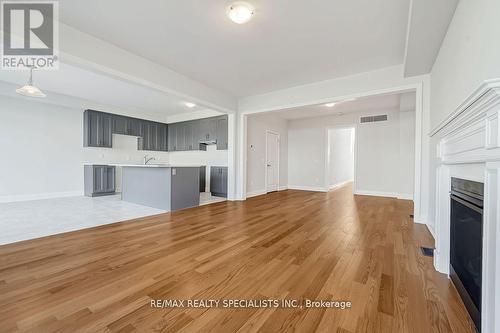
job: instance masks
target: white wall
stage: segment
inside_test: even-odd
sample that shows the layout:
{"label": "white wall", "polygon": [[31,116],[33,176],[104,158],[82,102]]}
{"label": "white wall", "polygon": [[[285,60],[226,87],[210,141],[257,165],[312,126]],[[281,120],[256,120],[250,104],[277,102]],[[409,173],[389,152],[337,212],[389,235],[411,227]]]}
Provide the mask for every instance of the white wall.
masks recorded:
{"label": "white wall", "polygon": [[[75,195],[81,195],[83,191],[83,163],[143,163],[143,156],[147,154],[155,158],[155,163],[227,165],[227,151],[210,150],[206,152],[177,152],[173,153],[137,151],[137,138],[123,135],[113,135],[113,149],[83,147],[83,110],[42,103],[19,97],[14,98],[0,96],[0,151],[5,158],[0,165],[0,202]],[[120,187],[120,170],[117,169],[117,187]]]}
{"label": "white wall", "polygon": [[338,129],[330,129],[328,132],[328,143],[329,147],[328,151],[329,153],[328,157],[329,173],[329,186],[332,188],[346,182],[353,181],[354,177],[354,152],[355,144],[354,140],[355,132],[354,128],[340,128]]}
{"label": "white wall", "polygon": [[[430,129],[434,128],[444,119],[448,116],[485,80],[500,77],[500,45],[497,41],[500,34],[500,21],[497,16],[500,11],[500,1],[492,0],[460,0],[451,23],[431,73],[431,87],[430,100],[431,110]],[[436,145],[439,139],[432,136],[429,146],[430,155],[429,168],[429,189],[427,223],[431,229],[435,229],[435,208],[436,170],[438,162],[436,158]]]}
{"label": "white wall", "polygon": [[407,174],[413,175],[415,167],[415,111],[400,111],[399,116],[399,164],[400,166],[398,192],[400,198],[413,199],[414,187],[414,177]]}
{"label": "white wall", "polygon": [[[388,121],[382,122],[359,124],[357,130],[356,180],[355,181],[356,187],[355,192],[363,194],[370,194],[392,196],[397,197],[399,193],[399,177],[401,166],[399,162],[399,111],[392,110],[388,113]],[[407,174],[408,177],[413,177],[413,174]]]}
{"label": "white wall", "polygon": [[500,44],[498,40],[500,33],[500,22],[499,18],[500,8],[500,0],[460,0],[451,23],[431,73],[432,84],[431,89],[431,128],[435,127],[452,112],[468,96],[485,80],[500,77]]}
{"label": "white wall", "polygon": [[280,160],[279,162],[280,168],[279,172],[280,180],[279,184],[282,189],[288,185],[288,128],[287,121],[271,114],[260,114],[248,116],[247,126],[247,196],[262,194],[266,192],[265,183],[266,159],[266,130],[277,132],[280,136]]}
{"label": "white wall", "polygon": [[[410,140],[409,135],[400,139],[400,127],[414,126],[414,117],[403,117],[403,124],[400,124],[400,113],[397,109],[393,110],[356,113],[350,113],[342,115],[302,119],[289,121],[289,155],[288,159],[289,183],[290,188],[306,189],[326,191],[329,184],[328,173],[324,171],[327,166],[326,146],[327,142],[327,128],[356,125],[356,173],[355,178],[356,192],[366,194],[375,194],[402,197],[407,197],[413,193],[409,186],[401,184],[400,177],[414,178],[414,169],[410,153],[401,155],[400,150],[414,151],[414,135]],[[368,124],[358,124],[360,115],[388,114],[388,121]]]}

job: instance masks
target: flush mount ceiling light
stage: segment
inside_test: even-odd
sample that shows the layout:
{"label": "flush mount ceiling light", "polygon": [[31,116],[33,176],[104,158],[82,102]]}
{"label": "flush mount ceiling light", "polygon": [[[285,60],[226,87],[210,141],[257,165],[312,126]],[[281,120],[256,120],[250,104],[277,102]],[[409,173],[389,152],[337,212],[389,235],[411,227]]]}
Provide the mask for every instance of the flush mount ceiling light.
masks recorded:
{"label": "flush mount ceiling light", "polygon": [[324,106],[328,107],[332,107],[336,105],[337,104],[333,102],[331,103],[324,104]]}
{"label": "flush mount ceiling light", "polygon": [[45,95],[40,89],[35,86],[33,86],[33,81],[32,76],[34,67],[30,66],[30,74],[29,79],[27,84],[22,87],[18,89],[16,89],[16,93],[17,93],[24,96],[41,98],[46,97],[46,93]]}
{"label": "flush mount ceiling light", "polygon": [[243,24],[249,21],[252,17],[254,13],[254,7],[249,4],[245,2],[236,2],[234,3],[228,7],[227,12],[228,17],[234,22],[238,24]]}
{"label": "flush mount ceiling light", "polygon": [[196,107],[196,104],[190,102],[186,102],[184,103],[188,108],[192,108]]}

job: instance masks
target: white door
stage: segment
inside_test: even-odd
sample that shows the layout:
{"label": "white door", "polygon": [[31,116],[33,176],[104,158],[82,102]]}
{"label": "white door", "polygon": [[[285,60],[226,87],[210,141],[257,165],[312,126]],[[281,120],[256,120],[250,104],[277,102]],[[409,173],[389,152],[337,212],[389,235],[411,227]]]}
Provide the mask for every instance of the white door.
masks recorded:
{"label": "white door", "polygon": [[279,186],[279,135],[275,133],[270,132],[266,132],[266,170],[266,191],[268,192],[277,191]]}

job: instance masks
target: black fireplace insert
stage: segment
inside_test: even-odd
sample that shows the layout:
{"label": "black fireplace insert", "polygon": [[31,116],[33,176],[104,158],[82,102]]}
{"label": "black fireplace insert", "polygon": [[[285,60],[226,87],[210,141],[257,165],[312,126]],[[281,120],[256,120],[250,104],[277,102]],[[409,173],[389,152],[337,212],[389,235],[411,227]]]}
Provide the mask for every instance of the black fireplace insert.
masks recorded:
{"label": "black fireplace insert", "polygon": [[483,222],[484,184],[477,182],[456,178],[452,178],[450,195],[451,201],[450,238],[450,276],[460,295],[478,331],[480,332],[481,310],[482,266]]}

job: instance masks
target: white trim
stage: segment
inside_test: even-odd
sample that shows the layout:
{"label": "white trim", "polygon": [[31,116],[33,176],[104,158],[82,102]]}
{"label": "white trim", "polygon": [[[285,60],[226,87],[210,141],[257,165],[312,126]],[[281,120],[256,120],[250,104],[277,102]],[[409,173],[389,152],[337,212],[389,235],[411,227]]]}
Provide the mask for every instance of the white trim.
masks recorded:
{"label": "white trim", "polygon": [[[247,192],[246,197],[247,198],[249,198],[266,194],[269,193],[264,189],[259,189],[261,190],[250,191],[252,192]],[[288,186],[286,185],[284,186],[280,186],[278,187],[278,191],[288,190]]]}
{"label": "white trim", "polygon": [[475,111],[481,111],[486,104],[477,102],[485,99],[488,103],[488,96],[485,96],[493,90],[500,90],[500,78],[495,79],[486,80],[469,96],[460,104],[456,110],[438,124],[429,134],[433,136],[439,133],[445,135],[456,129],[469,118],[475,115]]}
{"label": "white trim", "polygon": [[346,185],[353,182],[352,180],[348,180],[348,181],[341,182],[336,184],[330,185],[329,188],[330,191],[333,190],[337,189]]}
{"label": "white trim", "polygon": [[[426,224],[426,225],[434,240],[436,240],[436,233],[434,227],[432,225],[424,223],[421,224]],[[413,221],[416,223],[420,223],[421,222]]]}
{"label": "white trim", "polygon": [[328,188],[317,186],[311,186],[293,185],[288,185],[288,189],[295,190],[309,191],[322,192],[328,192]]}
{"label": "white trim", "polygon": [[361,190],[357,190],[353,193],[356,195],[376,196],[382,197],[397,198],[398,198],[399,193],[389,192],[373,191]]}
{"label": "white trim", "polygon": [[397,196],[398,199],[405,200],[413,200],[413,194],[411,193],[399,193]]}
{"label": "white trim", "polygon": [[0,196],[0,203],[18,202],[27,201],[38,200],[58,198],[67,197],[82,196],[85,194],[81,191],[70,191],[68,192],[59,192],[43,193],[23,195],[16,195]]}
{"label": "white trim", "polygon": [[[427,111],[429,104],[428,98],[430,93],[429,84],[430,86],[429,76],[422,76],[422,81],[414,83],[398,85],[397,84],[389,88],[366,90],[360,92],[339,96],[334,96],[326,98],[312,99],[307,101],[291,103],[287,103],[270,107],[263,107],[250,110],[245,110],[240,99],[239,110],[239,114],[241,126],[239,148],[239,170],[237,182],[241,191],[241,200],[245,199],[247,174],[246,170],[247,154],[246,139],[247,135],[246,126],[246,118],[248,115],[280,110],[288,109],[310,105],[321,104],[335,100],[343,100],[351,98],[360,98],[374,96],[383,94],[400,93],[411,91],[416,91],[415,124],[415,158],[414,191],[414,214],[415,218],[421,220],[422,205],[427,203],[421,202],[422,192],[422,176],[423,170],[422,166],[423,160],[422,150],[423,130],[424,125],[422,119],[425,107]],[[355,153],[357,156],[357,136],[355,145],[356,145]],[[355,175],[354,182],[355,191],[357,180]],[[355,169],[357,168],[355,162]],[[356,133],[358,132],[356,127]]]}
{"label": "white trim", "polygon": [[266,193],[272,192],[276,189],[271,189],[271,191],[268,187],[268,176],[267,172],[268,154],[268,134],[272,134],[277,136],[278,138],[277,156],[277,160],[278,182],[276,190],[277,190],[279,190],[280,174],[280,142],[281,142],[279,133],[275,131],[267,129],[265,132],[265,140],[266,144],[265,151],[265,173],[264,177],[265,177],[264,181]]}
{"label": "white trim", "polygon": [[353,170],[353,179],[348,181],[353,183],[353,189],[357,188],[356,187],[357,161],[357,148],[358,124],[357,123],[353,124],[346,124],[335,126],[327,127],[325,133],[325,138],[326,142],[325,147],[326,147],[325,154],[325,180],[324,178],[326,188],[332,189],[332,186],[337,186],[337,184],[331,185],[329,184],[330,180],[330,175],[331,161],[329,157],[330,153],[330,139],[329,132],[330,130],[345,129],[354,129],[354,148],[353,157],[354,161]]}
{"label": "white trim", "polygon": [[500,191],[500,141],[498,134],[500,102],[500,78],[483,82],[451,115],[444,120],[430,133],[436,137],[438,167],[436,177],[436,189],[435,230],[436,248],[434,260],[434,265],[437,271],[449,275],[450,253],[450,199],[449,194],[452,175],[467,178],[462,176],[468,174],[464,165],[480,164],[484,169],[484,197],[483,220],[482,305],[481,326],[485,332],[495,332],[500,330],[500,297],[500,293],[491,292],[500,288],[500,228],[496,225],[500,219],[500,213],[498,206]]}
{"label": "white trim", "polygon": [[247,198],[249,198],[262,195],[267,194],[266,190],[262,189],[263,190],[257,190],[249,192],[247,192],[246,197]]}

